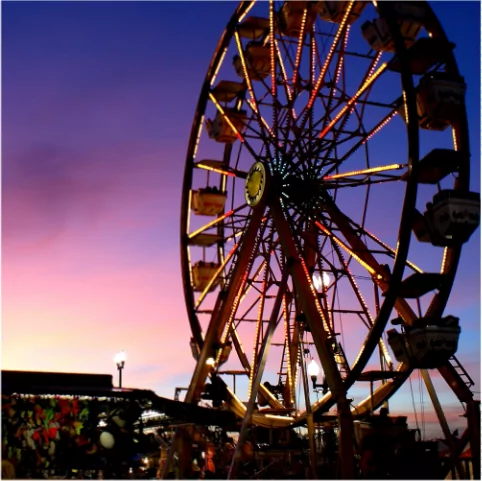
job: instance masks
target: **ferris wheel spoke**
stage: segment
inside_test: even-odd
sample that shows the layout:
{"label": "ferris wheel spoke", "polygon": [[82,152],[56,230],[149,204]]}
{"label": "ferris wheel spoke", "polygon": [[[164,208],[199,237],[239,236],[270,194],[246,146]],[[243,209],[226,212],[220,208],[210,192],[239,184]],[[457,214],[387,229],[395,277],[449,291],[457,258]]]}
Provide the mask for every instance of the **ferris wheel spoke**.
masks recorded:
{"label": "ferris wheel spoke", "polygon": [[[407,164],[392,164],[388,165],[375,167],[349,172],[323,176],[320,180],[320,184],[324,186],[327,189],[338,189],[340,188],[364,186],[392,182],[399,182],[403,180],[403,174],[405,173],[408,166]],[[392,171],[401,170],[404,169],[403,173],[399,175],[389,174],[387,172]]]}
{"label": "ferris wheel spoke", "polygon": [[296,90],[301,59],[303,48],[304,38],[305,36],[307,23],[306,22],[308,14],[308,5],[307,3],[303,10],[302,18],[301,23],[301,28],[299,33],[297,49],[293,71],[292,85]]}
{"label": "ferris wheel spoke", "polygon": [[[365,235],[382,247],[389,253],[394,256],[396,255],[396,250],[391,247],[365,228],[358,224],[352,219],[350,219],[351,224],[362,234]],[[418,273],[423,273],[423,270],[415,264],[407,259],[405,264],[414,271]]]}
{"label": "ferris wheel spoke", "polygon": [[233,169],[228,166],[226,166],[220,161],[212,160],[214,161],[204,160],[194,164],[194,167],[212,172],[214,172],[224,176],[240,178],[241,179],[245,179],[247,175],[247,172],[236,169]]}
{"label": "ferris wheel spoke", "polygon": [[[375,322],[375,321],[370,312],[364,297],[359,288],[354,277],[349,268],[348,264],[345,260],[339,245],[330,238],[332,242],[333,250],[336,254],[347,278],[364,314],[364,319],[360,314],[359,317],[368,329],[372,328]],[[384,341],[380,337],[379,346],[386,362],[387,366],[391,369],[393,362]]]}
{"label": "ferris wheel spoke", "polygon": [[[347,6],[342,20],[333,41],[333,43],[328,53],[324,63],[307,104],[301,113],[300,117],[307,114],[307,113],[312,107],[316,97],[317,96],[322,85],[336,49],[340,40],[348,26],[348,19],[352,11],[355,2],[351,0],[350,1]],[[302,125],[305,123],[306,119],[302,121]]]}
{"label": "ferris wheel spoke", "polygon": [[277,58],[275,38],[275,31],[277,23],[275,19],[274,0],[269,0],[269,39],[270,61],[271,94],[273,103],[273,117],[272,130],[274,131],[275,139],[274,147],[276,159],[278,158],[279,142],[279,128],[278,124],[279,118],[278,119],[279,111],[278,98],[277,79],[276,74],[277,68]]}
{"label": "ferris wheel spoke", "polygon": [[213,227],[218,225],[226,220],[230,218],[234,218],[235,214],[247,207],[247,204],[243,204],[233,210],[231,210],[211,221],[187,235],[188,239],[193,239],[198,235]]}
{"label": "ferris wheel spoke", "polygon": [[[277,56],[283,80],[283,85],[288,102],[291,107],[289,109],[289,113],[292,114],[288,117],[288,122],[295,121],[297,117],[296,112],[293,106],[292,107],[293,101],[293,93],[289,84],[288,78],[286,70],[279,46],[279,42],[275,39],[275,43]],[[289,132],[289,124],[288,123],[287,132]]]}
{"label": "ferris wheel spoke", "polygon": [[321,132],[318,137],[321,141],[327,134],[347,112],[354,107],[354,105],[359,97],[373,84],[388,67],[388,63],[384,63],[379,67],[377,71],[372,74],[363,84],[355,94],[350,98],[342,109],[338,113],[335,117]]}
{"label": "ferris wheel spoke", "polygon": [[[350,135],[343,140],[339,140],[344,131],[344,127],[354,111],[359,119],[359,127],[362,128],[363,124],[363,115],[367,103],[374,104],[367,99],[373,86],[374,80],[386,70],[383,65],[375,73],[375,69],[383,53],[379,52],[372,60],[354,96],[350,97],[345,94],[340,96],[339,103],[334,107],[336,108],[340,102],[345,104],[335,117],[331,119],[331,109],[330,115],[326,115],[315,124],[314,128],[317,128],[319,124],[323,121],[323,125],[319,136],[319,140],[323,139],[327,133],[331,130],[333,134],[333,139],[326,145],[327,150],[323,157],[329,158],[336,146],[350,139]],[[314,149],[314,155],[319,155],[324,148],[324,144],[320,144],[318,140],[318,147]],[[341,127],[335,130],[335,125],[341,120]],[[362,105],[360,114],[357,109],[357,103]],[[319,167],[318,172],[325,166],[324,161]],[[331,92],[333,92],[336,85],[335,83]],[[381,107],[387,107],[386,105],[380,104]],[[360,99],[364,94],[364,100]],[[327,123],[330,118],[330,124]]]}
{"label": "ferris wheel spoke", "polygon": [[256,118],[260,127],[260,132],[259,134],[266,142],[268,133],[270,137],[274,137],[274,135],[266,121],[261,114],[259,108],[258,103],[253,86],[253,83],[247,68],[246,59],[240,37],[239,32],[235,30],[234,36],[238,50],[238,54],[240,58],[245,81],[251,98],[246,100],[246,101]]}
{"label": "ferris wheel spoke", "polygon": [[[393,109],[390,113],[383,118],[378,124],[369,131],[347,152],[339,159],[332,159],[332,166],[328,168],[324,174],[326,176],[330,175],[335,170],[361,147],[375,135],[383,129],[398,113],[396,109]],[[331,158],[327,160],[331,162]]]}
{"label": "ferris wheel spoke", "polygon": [[[341,51],[337,51],[338,55],[334,81],[333,79],[325,110],[327,114],[321,119],[323,123],[322,128],[325,128],[329,120],[333,102],[335,93],[339,79],[341,75],[342,70],[345,64],[344,60],[344,56],[349,35],[350,25],[348,25],[343,35],[343,40],[342,47]],[[315,124],[314,128],[317,128],[317,125]]]}
{"label": "ferris wheel spoke", "polygon": [[[344,242],[330,230],[328,229],[319,221],[315,223],[322,232],[329,236],[350,255],[362,265],[372,276],[374,281],[384,292],[388,290],[390,281],[390,275],[378,262],[362,240],[357,234],[350,224],[351,220],[344,214],[339,211],[335,206],[330,206],[330,216],[342,233],[349,245]],[[417,317],[405,299],[398,297],[395,302],[395,307],[397,311],[409,326]]]}
{"label": "ferris wheel spoke", "polygon": [[[363,175],[367,176],[380,173],[389,171],[394,170],[406,169],[408,166],[408,164],[391,164],[384,166],[374,167],[366,169],[331,175],[325,175],[320,179],[322,183],[328,181],[333,180],[344,179]],[[399,181],[400,176],[395,178]]]}

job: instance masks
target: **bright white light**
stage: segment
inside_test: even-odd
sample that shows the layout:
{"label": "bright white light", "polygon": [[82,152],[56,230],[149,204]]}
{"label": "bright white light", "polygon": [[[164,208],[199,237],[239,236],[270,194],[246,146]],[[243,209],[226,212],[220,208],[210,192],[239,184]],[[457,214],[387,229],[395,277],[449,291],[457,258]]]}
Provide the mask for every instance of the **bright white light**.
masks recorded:
{"label": "bright white light", "polygon": [[314,359],[312,359],[307,368],[308,375],[311,377],[316,377],[319,375],[320,369],[318,365]]}
{"label": "bright white light", "polygon": [[213,357],[209,357],[206,361],[206,365],[210,366],[214,366],[215,364],[215,359]]}
{"label": "bright white light", "polygon": [[119,351],[115,356],[114,360],[116,364],[121,364],[126,362],[126,353],[123,349],[122,351]]}
{"label": "bright white light", "polygon": [[328,287],[331,282],[330,276],[325,272],[323,270],[321,278],[317,272],[313,276],[313,283],[316,290],[319,291],[323,286]]}

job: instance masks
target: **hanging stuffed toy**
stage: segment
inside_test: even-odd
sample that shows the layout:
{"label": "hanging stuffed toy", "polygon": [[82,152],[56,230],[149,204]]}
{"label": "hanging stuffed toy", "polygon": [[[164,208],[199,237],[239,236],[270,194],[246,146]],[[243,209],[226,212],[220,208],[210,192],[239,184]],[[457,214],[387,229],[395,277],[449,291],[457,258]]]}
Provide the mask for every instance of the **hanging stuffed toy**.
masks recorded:
{"label": "hanging stuffed toy", "polygon": [[107,431],[103,431],[100,436],[99,441],[103,448],[107,449],[111,449],[115,446],[115,441],[114,437],[111,433]]}

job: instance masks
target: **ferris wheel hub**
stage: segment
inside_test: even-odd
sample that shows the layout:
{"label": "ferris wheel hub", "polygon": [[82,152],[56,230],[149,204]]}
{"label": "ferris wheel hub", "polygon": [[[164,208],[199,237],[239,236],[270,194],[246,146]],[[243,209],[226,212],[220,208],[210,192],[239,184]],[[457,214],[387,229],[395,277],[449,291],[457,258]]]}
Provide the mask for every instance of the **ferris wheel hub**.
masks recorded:
{"label": "ferris wheel hub", "polygon": [[265,166],[262,162],[256,161],[251,167],[247,174],[245,186],[245,198],[247,202],[251,207],[256,207],[264,197],[267,191],[267,185],[269,181],[269,174]]}

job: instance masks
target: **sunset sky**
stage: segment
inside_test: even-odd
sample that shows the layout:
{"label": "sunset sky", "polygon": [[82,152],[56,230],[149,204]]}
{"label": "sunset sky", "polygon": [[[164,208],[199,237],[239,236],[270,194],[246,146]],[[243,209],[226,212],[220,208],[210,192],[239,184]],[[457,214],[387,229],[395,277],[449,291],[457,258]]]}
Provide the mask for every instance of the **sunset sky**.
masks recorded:
{"label": "sunset sky", "polygon": [[[189,346],[190,333],[183,300],[179,254],[179,225],[181,186],[188,138],[200,88],[218,39],[237,4],[232,2],[2,2],[2,369],[115,373],[114,353],[125,348],[128,357],[123,377],[125,386],[152,389],[162,396],[173,397],[175,387],[188,385],[194,365]],[[437,2],[432,4],[450,40],[456,44],[455,54],[467,84],[467,100],[472,154],[472,190],[480,191],[480,2]],[[447,312],[461,318],[462,334],[458,357],[477,382],[475,390],[480,392],[480,229],[465,247]],[[450,400],[448,409],[457,420],[458,412]],[[441,394],[447,388],[440,383]]]}

